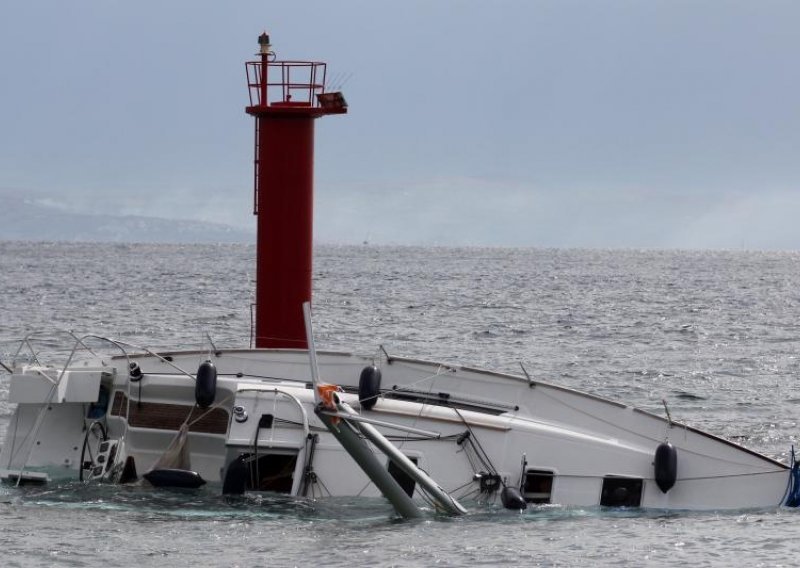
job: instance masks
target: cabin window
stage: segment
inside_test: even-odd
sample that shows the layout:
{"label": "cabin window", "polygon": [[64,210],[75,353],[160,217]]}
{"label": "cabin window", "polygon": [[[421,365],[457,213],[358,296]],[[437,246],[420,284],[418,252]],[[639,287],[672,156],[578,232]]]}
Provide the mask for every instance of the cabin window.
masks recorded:
{"label": "cabin window", "polygon": [[639,507],[641,503],[641,498],[643,486],[643,480],[638,478],[632,478],[609,476],[603,479],[600,504],[602,506],[617,507]]}
{"label": "cabin window", "polygon": [[[412,478],[401,469],[390,459],[388,465],[388,470],[390,474],[398,483],[408,496],[412,498],[415,488],[415,480]],[[413,462],[416,466],[418,463],[418,458],[414,457],[408,457],[409,460]]]}
{"label": "cabin window", "polygon": [[554,474],[554,471],[542,470],[527,470],[523,486],[523,496],[526,502],[537,504],[547,504],[551,503],[551,498]]}

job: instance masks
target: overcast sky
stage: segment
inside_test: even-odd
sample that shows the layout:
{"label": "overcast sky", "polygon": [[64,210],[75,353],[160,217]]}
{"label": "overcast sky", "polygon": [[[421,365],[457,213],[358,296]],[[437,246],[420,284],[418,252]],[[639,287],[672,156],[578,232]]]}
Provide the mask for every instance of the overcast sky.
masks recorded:
{"label": "overcast sky", "polygon": [[491,1],[440,0],[300,2],[104,1],[6,2],[0,18],[0,190],[47,196],[67,209],[206,219],[252,228],[252,119],[244,113],[247,97],[243,63],[255,54],[257,35],[267,29],[279,58],[325,60],[350,104],[350,114],[317,121],[316,232],[317,241],[466,245],[800,249],[800,3],[795,0],[547,0]]}

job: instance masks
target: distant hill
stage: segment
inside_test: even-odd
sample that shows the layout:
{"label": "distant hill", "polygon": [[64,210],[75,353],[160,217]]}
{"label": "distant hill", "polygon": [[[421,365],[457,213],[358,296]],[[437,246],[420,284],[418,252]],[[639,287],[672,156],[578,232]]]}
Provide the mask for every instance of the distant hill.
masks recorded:
{"label": "distant hill", "polygon": [[174,220],[142,216],[104,215],[66,211],[60,207],[48,204],[48,199],[30,198],[3,192],[0,196],[0,240],[117,242],[178,243],[250,243],[255,241],[254,233],[226,225],[200,221]]}

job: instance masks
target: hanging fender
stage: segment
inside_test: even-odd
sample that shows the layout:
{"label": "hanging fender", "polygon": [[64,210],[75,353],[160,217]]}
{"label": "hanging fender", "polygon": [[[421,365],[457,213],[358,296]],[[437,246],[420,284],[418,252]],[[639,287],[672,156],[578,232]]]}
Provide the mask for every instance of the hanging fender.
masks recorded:
{"label": "hanging fender", "polygon": [[222,493],[225,495],[244,495],[248,482],[251,476],[250,466],[248,461],[249,456],[241,455],[231,461],[228,465],[224,480]]}
{"label": "hanging fender", "polygon": [[196,377],[195,394],[196,404],[202,409],[208,408],[214,402],[216,395],[217,372],[214,364],[210,361],[205,361],[199,365]]}
{"label": "hanging fender", "polygon": [[521,511],[527,509],[527,503],[518,488],[509,486],[505,486],[501,492],[501,501],[505,509]]}
{"label": "hanging fender", "polygon": [[380,391],[381,377],[381,373],[380,369],[373,365],[364,368],[360,374],[358,391],[361,407],[366,410],[370,410],[375,404]]}
{"label": "hanging fender", "polygon": [[654,460],[654,470],[656,483],[662,492],[666,493],[674,486],[677,476],[677,450],[670,442],[664,442],[657,447]]}

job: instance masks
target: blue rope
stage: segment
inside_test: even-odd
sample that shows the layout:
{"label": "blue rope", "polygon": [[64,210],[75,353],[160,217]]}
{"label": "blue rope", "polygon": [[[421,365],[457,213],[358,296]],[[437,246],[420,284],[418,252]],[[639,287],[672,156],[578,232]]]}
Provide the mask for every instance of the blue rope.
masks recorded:
{"label": "blue rope", "polygon": [[790,472],[789,479],[789,484],[787,488],[786,497],[784,501],[784,506],[796,508],[800,506],[800,464],[796,459],[794,447],[792,445],[791,452]]}

